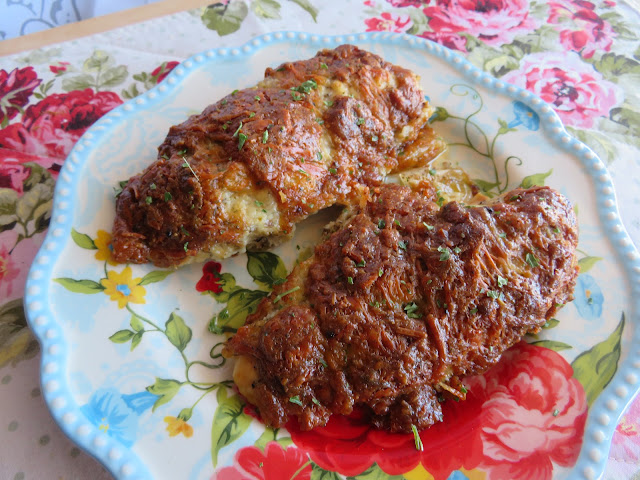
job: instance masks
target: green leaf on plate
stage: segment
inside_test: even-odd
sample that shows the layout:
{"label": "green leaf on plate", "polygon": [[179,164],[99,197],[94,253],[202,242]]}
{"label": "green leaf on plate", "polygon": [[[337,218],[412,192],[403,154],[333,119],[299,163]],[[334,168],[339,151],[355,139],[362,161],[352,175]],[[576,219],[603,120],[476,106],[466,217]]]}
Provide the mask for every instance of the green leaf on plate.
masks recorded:
{"label": "green leaf on plate", "polygon": [[148,273],[143,277],[139,285],[146,285],[159,282],[165,279],[169,275],[175,271],[173,270],[156,270]]}
{"label": "green leaf on plate", "polygon": [[188,407],[190,408],[183,408],[179,413],[177,418],[179,418],[186,422],[191,418],[193,411],[193,407]]}
{"label": "green leaf on plate", "polygon": [[534,186],[545,186],[545,179],[551,175],[554,169],[550,169],[547,173],[540,173],[528,176],[523,179],[519,187],[526,188],[530,188]]}
{"label": "green leaf on plate", "polygon": [[313,462],[312,467],[311,480],[340,480],[343,478],[335,472],[333,472],[326,470],[314,463]]}
{"label": "green leaf on plate", "polygon": [[182,318],[173,311],[170,315],[169,319],[166,323],[166,332],[167,337],[172,344],[181,351],[185,349],[192,337],[192,330],[187,326]]}
{"label": "green leaf on plate", "polygon": [[147,391],[159,397],[154,404],[152,408],[152,412],[154,411],[160,406],[170,401],[178,392],[182,384],[176,380],[170,379],[162,379],[156,377],[155,383],[153,385],[146,387]]}
{"label": "green leaf on plate", "polygon": [[217,32],[221,36],[227,35],[233,33],[238,30],[248,13],[248,8],[246,3],[241,0],[236,0],[225,4],[221,3],[217,3],[207,6],[202,15],[201,18],[206,27]]}
{"label": "green leaf on plate", "polygon": [[238,289],[230,294],[226,307],[212,319],[212,324],[209,328],[212,333],[221,333],[231,331],[235,331],[243,325],[248,315],[255,312],[259,303],[268,293],[261,290]]}
{"label": "green leaf on plate", "polygon": [[544,329],[550,329],[555,327],[560,323],[557,319],[553,318],[550,318],[542,327]]}
{"label": "green leaf on plate", "polygon": [[602,257],[591,256],[587,256],[582,258],[578,261],[578,264],[580,268],[580,273],[585,273],[589,271],[598,261],[602,260]]}
{"label": "green leaf on plate", "polygon": [[275,441],[277,440],[277,436],[278,430],[270,427],[265,427],[265,431],[263,433],[256,441],[254,445],[262,450],[263,450],[268,442]]}
{"label": "green leaf on plate", "polygon": [[144,326],[142,320],[138,316],[134,314],[131,318],[130,323],[131,328],[136,332],[140,332],[144,330]]}
{"label": "green leaf on plate", "polygon": [[602,391],[610,382],[617,370],[618,363],[621,353],[621,338],[625,324],[625,315],[623,311],[619,324],[608,338],[582,353],[573,361],[572,365],[574,372],[574,376],[584,387],[587,398],[587,402],[589,407]]}
{"label": "green leaf on plate", "polygon": [[135,334],[135,333],[129,330],[120,330],[115,333],[109,337],[109,341],[110,340],[115,343],[125,343],[129,341]]}
{"label": "green leaf on plate", "polygon": [[215,412],[212,423],[211,438],[211,456],[214,467],[217,466],[219,451],[224,447],[232,443],[243,435],[250,426],[252,419],[243,412],[244,404],[239,395],[233,394],[228,397],[226,388],[219,388],[217,392],[217,401],[218,405]]}
{"label": "green leaf on plate", "polygon": [[572,346],[562,342],[550,340],[542,340],[538,341],[534,341],[529,344],[534,345],[541,347],[544,347],[556,351],[560,351],[567,350],[573,348]]}
{"label": "green leaf on plate", "polygon": [[145,332],[142,331],[135,333],[136,334],[132,337],[131,342],[130,351],[132,351],[138,346],[142,339],[142,337],[144,333]]}
{"label": "green leaf on plate", "polygon": [[70,278],[57,278],[52,280],[57,283],[58,283],[68,290],[74,293],[93,294],[102,292],[104,288],[101,284],[96,282],[92,280],[84,279],[86,280],[78,280]]}
{"label": "green leaf on plate", "polygon": [[84,249],[95,250],[97,248],[94,242],[89,235],[81,233],[72,228],[71,232],[71,236],[75,244],[80,247]]}
{"label": "green leaf on plate", "polygon": [[404,476],[400,475],[389,475],[383,472],[378,465],[374,463],[374,464],[364,471],[356,476],[348,476],[346,480],[401,480],[405,478]]}
{"label": "green leaf on plate", "polygon": [[247,270],[253,279],[255,283],[264,288],[268,289],[272,289],[274,285],[282,283],[287,278],[287,270],[283,262],[280,257],[270,252],[247,252]]}
{"label": "green leaf on plate", "polygon": [[302,8],[310,14],[314,22],[317,22],[317,18],[318,10],[313,6],[309,0],[289,0],[296,4]]}

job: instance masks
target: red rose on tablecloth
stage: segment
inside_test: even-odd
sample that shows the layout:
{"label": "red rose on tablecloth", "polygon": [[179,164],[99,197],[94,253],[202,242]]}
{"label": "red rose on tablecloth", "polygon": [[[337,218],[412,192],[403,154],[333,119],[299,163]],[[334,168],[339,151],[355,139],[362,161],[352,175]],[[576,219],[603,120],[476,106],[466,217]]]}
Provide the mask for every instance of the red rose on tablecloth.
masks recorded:
{"label": "red rose on tablecloth", "polygon": [[0,155],[0,181],[0,188],[11,188],[21,195],[23,192],[23,182],[29,177],[30,171],[29,166],[25,167],[22,162],[15,158],[4,158]]}
{"label": "red rose on tablecloth", "polygon": [[550,10],[548,24],[557,24],[562,45],[567,49],[579,52],[586,58],[591,58],[597,50],[609,51],[616,34],[609,23],[595,13],[595,5],[589,1],[581,0],[555,0],[549,4]]}
{"label": "red rose on tablecloth", "polygon": [[405,16],[404,20],[401,15],[396,17],[387,12],[381,13],[381,18],[376,17],[364,20],[367,27],[367,31],[387,31],[399,33],[402,33],[406,31],[411,27],[412,23],[409,16]]}
{"label": "red rose on tablecloth", "polygon": [[529,14],[529,0],[437,0],[435,6],[426,7],[423,11],[429,18],[429,25],[432,31],[423,33],[424,37],[441,43],[446,39],[449,45],[459,49],[463,37],[459,34],[465,33],[472,35],[490,45],[500,45],[512,42],[517,35],[523,35],[531,32],[540,26],[540,21]]}
{"label": "red rose on tablecloth", "polygon": [[422,5],[428,4],[430,0],[386,0],[391,6],[395,8],[414,7],[418,7]]}
{"label": "red rose on tablecloth", "polygon": [[216,294],[222,292],[222,278],[220,274],[221,270],[221,264],[213,261],[208,261],[202,268],[203,275],[196,284],[196,290],[199,292],[204,292],[209,291]]}
{"label": "red rose on tablecloth", "polygon": [[156,84],[158,84],[180,63],[176,61],[171,61],[169,62],[164,62],[156,68],[151,72],[151,77],[156,79]]}
{"label": "red rose on tablecloth", "polygon": [[480,425],[484,457],[479,469],[490,471],[491,478],[508,478],[512,480],[526,480],[533,479],[548,480],[552,479],[553,463],[565,467],[574,466],[580,451],[587,413],[586,395],[581,384],[572,377],[574,371],[561,355],[551,350],[522,342],[505,353],[500,363],[483,375],[469,379],[469,390],[483,402]]}
{"label": "red rose on tablecloth", "polygon": [[307,432],[300,431],[293,420],[286,426],[294,443],[309,454],[310,458],[322,468],[353,476],[365,470],[375,461],[384,472],[392,475],[405,473],[420,464],[437,480],[446,480],[452,471],[460,469],[490,471],[493,478],[526,479],[549,479],[552,471],[552,462],[564,466],[574,465],[580,449],[587,410],[584,388],[573,378],[571,366],[556,352],[521,342],[505,353],[501,362],[484,375],[465,379],[469,389],[466,401],[456,402],[449,400],[443,404],[444,422],[420,432],[424,451],[416,450],[414,437],[410,434],[393,434],[371,428],[360,410],[348,417],[332,416],[327,426]]}
{"label": "red rose on tablecloth", "polygon": [[230,467],[225,467],[214,473],[212,480],[277,480],[286,479],[307,480],[311,478],[312,467],[305,453],[294,446],[290,446],[285,449],[278,442],[270,442],[265,446],[264,453],[258,448],[253,446],[240,449],[235,456],[235,464]]}
{"label": "red rose on tablecloth", "polygon": [[73,146],[83,133],[99,118],[123,102],[118,95],[112,92],[95,92],[91,89],[73,91],[66,94],[52,94],[36,104],[28,107],[22,117],[22,123],[15,123],[0,131],[0,147],[12,149],[31,154],[60,158],[65,158]]}
{"label": "red rose on tablecloth", "polygon": [[578,55],[572,52],[560,53],[545,52],[527,55],[522,59],[520,69],[512,71],[503,76],[502,80],[517,85],[534,93],[553,106],[563,122],[567,125],[583,128],[588,128],[592,127],[596,118],[602,116],[608,116],[610,110],[622,100],[622,92],[616,85],[608,81],[590,65],[582,61]]}
{"label": "red rose on tablecloth", "polygon": [[9,73],[7,71],[0,69],[0,124],[6,123],[10,119],[14,118],[28,102],[30,96],[36,88],[41,82],[33,68],[31,66],[20,69],[16,68]]}

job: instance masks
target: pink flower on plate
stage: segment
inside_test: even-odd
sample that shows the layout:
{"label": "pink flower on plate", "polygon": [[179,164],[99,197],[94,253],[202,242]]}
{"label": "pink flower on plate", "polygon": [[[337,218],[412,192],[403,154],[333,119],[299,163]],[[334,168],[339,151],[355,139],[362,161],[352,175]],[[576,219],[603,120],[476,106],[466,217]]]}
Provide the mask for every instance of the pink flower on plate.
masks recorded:
{"label": "pink flower on plate", "polygon": [[596,118],[609,115],[609,111],[622,100],[622,92],[616,85],[606,80],[590,65],[582,61],[576,53],[545,52],[527,55],[522,60],[520,69],[512,71],[503,76],[502,80],[517,85],[534,93],[553,106],[563,122],[567,125],[582,128],[591,128]]}
{"label": "pink flower on plate", "polygon": [[364,20],[367,27],[367,31],[387,31],[399,33],[402,33],[406,31],[410,28],[412,23],[408,15],[404,19],[400,16],[395,17],[387,12],[381,13],[381,18],[376,18],[376,17]]}
{"label": "pink flower on plate", "polygon": [[483,375],[468,380],[469,391],[484,398],[480,422],[484,458],[479,468],[488,471],[491,478],[518,480],[550,480],[553,475],[553,463],[567,468],[575,464],[581,447],[587,413],[586,395],[582,386],[573,376],[573,370],[561,355],[551,350],[522,342],[504,353],[500,363]]}
{"label": "pink flower on plate", "polygon": [[636,398],[629,407],[617,427],[612,439],[610,457],[618,461],[635,464],[640,463],[640,426],[640,398]]}
{"label": "pink flower on plate", "polygon": [[597,50],[609,51],[615,34],[610,24],[595,13],[595,4],[585,0],[555,0],[549,3],[550,10],[548,23],[558,25],[561,43],[566,49],[580,52],[584,58],[591,58]]}
{"label": "pink flower on plate", "polygon": [[[540,26],[540,21],[529,14],[530,6],[528,0],[437,0],[435,6],[425,7],[424,12],[429,18],[429,26],[433,32],[425,32],[425,37],[439,42],[443,35],[450,37],[464,33],[472,35],[490,45],[500,45],[512,42],[517,35],[523,35],[531,32]],[[450,42],[455,46],[460,42]]]}
{"label": "pink flower on plate", "polygon": [[83,90],[78,90],[63,94],[51,94],[37,104],[29,106],[22,117],[22,123],[14,123],[0,131],[0,147],[11,149],[30,154],[59,158],[65,158],[73,146],[83,133],[97,120],[106,113],[123,102],[114,92],[95,92],[90,88]]}
{"label": "pink flower on plate", "polygon": [[285,449],[278,442],[268,442],[263,453],[259,448],[252,446],[240,449],[235,456],[235,462],[233,466],[223,468],[214,473],[212,480],[277,480],[284,479],[307,480],[311,479],[312,466],[306,454],[294,446],[290,446]]}

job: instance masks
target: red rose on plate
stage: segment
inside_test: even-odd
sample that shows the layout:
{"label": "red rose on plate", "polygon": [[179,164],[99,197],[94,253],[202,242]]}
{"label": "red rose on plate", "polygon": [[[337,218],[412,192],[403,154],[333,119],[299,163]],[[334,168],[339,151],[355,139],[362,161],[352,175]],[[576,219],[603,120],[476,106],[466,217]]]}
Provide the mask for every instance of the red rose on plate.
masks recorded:
{"label": "red rose on plate", "polygon": [[387,31],[399,33],[402,33],[406,31],[410,28],[412,23],[408,15],[404,19],[399,16],[395,18],[388,12],[381,13],[381,18],[376,17],[364,20],[367,27],[367,31]]}
{"label": "red rose on plate", "polygon": [[209,291],[217,294],[222,292],[222,278],[220,274],[221,270],[221,264],[213,261],[209,261],[202,268],[203,275],[196,284],[196,290],[199,292],[204,292]]}
{"label": "red rose on plate", "polygon": [[360,474],[375,462],[386,474],[397,475],[412,470],[420,463],[436,480],[445,480],[457,469],[488,471],[491,478],[517,480],[550,479],[554,465],[569,466],[575,464],[581,445],[587,411],[585,392],[579,382],[572,378],[572,368],[557,352],[521,342],[505,353],[500,363],[481,376],[466,378],[465,383],[468,387],[467,399],[461,402],[447,401],[443,404],[444,421],[420,432],[423,450],[417,450],[413,434],[395,434],[371,428],[362,411],[356,411],[348,417],[332,416],[326,426],[307,432],[300,431],[293,420],[286,427],[294,443],[309,454],[310,458],[322,468],[350,476]]}
{"label": "red rose on plate", "polygon": [[437,0],[435,6],[430,6],[424,9],[425,15],[429,17],[429,25],[432,31],[423,33],[423,37],[436,41],[441,41],[448,38],[449,46],[460,46],[460,39],[454,41],[453,37],[461,37],[462,33],[473,35],[488,44],[497,46],[512,42],[517,35],[523,35],[531,32],[540,26],[540,22],[529,14],[529,0]]}
{"label": "red rose on plate", "polygon": [[568,50],[579,51],[584,58],[591,58],[597,50],[609,51],[614,38],[616,34],[609,23],[595,13],[595,4],[585,0],[556,0],[549,3],[550,11],[548,24],[557,24],[562,45]]}
{"label": "red rose on plate", "polygon": [[545,52],[527,55],[522,59],[520,69],[512,71],[503,76],[502,80],[517,85],[534,93],[553,106],[563,122],[567,125],[583,128],[592,128],[595,118],[602,116],[608,117],[610,110],[622,100],[622,92],[616,85],[608,81],[590,65],[582,61],[578,55],[572,52],[560,53]]}
{"label": "red rose on plate", "polygon": [[311,478],[312,467],[305,453],[294,446],[290,446],[285,449],[278,442],[268,442],[263,453],[259,448],[251,446],[240,449],[235,456],[235,462],[233,466],[223,468],[213,474],[212,480],[277,480],[286,479],[307,480]]}
{"label": "red rose on plate", "polygon": [[33,68],[31,66],[19,69],[17,68],[8,73],[0,68],[0,124],[6,123],[10,119],[14,118],[28,102],[30,96],[36,88],[41,82]]}
{"label": "red rose on plate", "polygon": [[151,77],[156,79],[156,84],[158,84],[180,63],[176,61],[171,61],[169,62],[164,62],[156,68],[151,72]]}
{"label": "red rose on plate", "polygon": [[528,479],[548,480],[552,478],[553,464],[568,467],[574,465],[580,452],[587,413],[586,395],[582,386],[573,376],[573,370],[561,355],[551,350],[521,342],[505,353],[500,363],[483,375],[470,379],[469,384],[471,392],[483,401],[480,426],[484,457],[480,469],[490,471],[491,478]]}
{"label": "red rose on plate", "polygon": [[28,107],[22,117],[22,123],[15,123],[0,131],[0,146],[30,154],[60,158],[65,158],[73,146],[83,133],[99,118],[123,102],[118,95],[112,92],[95,92],[91,89],[71,91],[66,94],[52,94],[36,104]]}

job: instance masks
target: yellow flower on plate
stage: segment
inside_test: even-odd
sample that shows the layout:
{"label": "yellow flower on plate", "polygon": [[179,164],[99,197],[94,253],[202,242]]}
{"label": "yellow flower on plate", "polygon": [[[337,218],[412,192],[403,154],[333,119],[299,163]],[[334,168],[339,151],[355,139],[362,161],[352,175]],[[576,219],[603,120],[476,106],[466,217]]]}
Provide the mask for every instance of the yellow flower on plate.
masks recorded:
{"label": "yellow flower on plate", "polygon": [[169,433],[170,437],[176,436],[182,433],[187,439],[193,435],[193,427],[183,420],[183,419],[171,416],[168,416],[163,419],[168,424],[166,429]]}
{"label": "yellow flower on plate", "polygon": [[97,230],[97,238],[93,241],[98,250],[95,254],[95,259],[102,261],[107,261],[109,265],[114,266],[118,264],[113,258],[111,242],[112,238],[111,234],[103,230]]}
{"label": "yellow flower on plate", "polygon": [[107,272],[107,278],[101,280],[101,284],[105,288],[104,293],[110,296],[110,299],[118,302],[118,308],[124,308],[129,302],[133,303],[144,304],[146,291],[144,287],[140,285],[142,278],[132,278],[132,271],[128,265],[121,273],[111,270]]}
{"label": "yellow flower on plate", "polygon": [[[435,478],[420,464],[412,470],[408,472],[403,475],[407,480],[432,480]],[[486,480],[486,473],[476,469],[472,470],[467,470],[463,468],[458,469],[470,480]]]}

